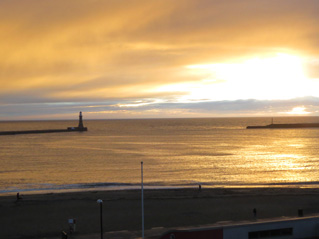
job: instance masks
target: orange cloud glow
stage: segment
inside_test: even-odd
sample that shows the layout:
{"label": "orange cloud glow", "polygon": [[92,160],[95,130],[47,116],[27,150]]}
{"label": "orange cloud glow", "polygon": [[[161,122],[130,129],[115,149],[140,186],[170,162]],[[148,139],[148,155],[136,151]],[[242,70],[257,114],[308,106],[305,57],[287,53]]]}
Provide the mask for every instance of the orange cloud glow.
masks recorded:
{"label": "orange cloud glow", "polygon": [[[319,97],[319,93],[314,90],[319,84],[318,10],[319,4],[317,0],[275,0],[263,1],[247,0],[243,1],[231,0],[222,1],[212,0],[159,1],[151,0],[111,0],[107,1],[93,0],[48,1],[34,0],[25,1],[11,0],[2,0],[0,4],[0,90],[3,119],[10,118],[14,109],[20,113],[20,104],[26,104],[24,108],[33,104],[56,103],[72,103],[81,107],[99,104],[130,105],[137,101],[170,103],[258,99],[288,99],[298,97]],[[274,55],[287,55],[300,62],[298,70],[291,62],[274,71],[276,64]],[[267,67],[251,73],[255,66],[244,63],[256,59],[271,59]],[[260,85],[266,86],[270,84],[277,84],[276,92],[272,92],[270,87],[264,92],[265,96],[261,97]],[[216,66],[225,66],[225,71],[216,70]],[[302,76],[296,77],[296,70],[303,71]],[[198,69],[204,65],[214,67],[209,69]],[[190,111],[188,107],[173,112]],[[109,109],[100,109],[101,112],[109,112]],[[66,113],[60,109],[61,118]],[[234,71],[235,64],[241,68]],[[295,88],[284,88],[290,84]],[[166,113],[173,110],[166,108]],[[198,116],[203,115],[199,109]],[[192,69],[188,66],[198,66]],[[26,113],[21,112],[21,118]],[[160,112],[165,112],[164,107]],[[143,112],[138,113],[143,117]]]}

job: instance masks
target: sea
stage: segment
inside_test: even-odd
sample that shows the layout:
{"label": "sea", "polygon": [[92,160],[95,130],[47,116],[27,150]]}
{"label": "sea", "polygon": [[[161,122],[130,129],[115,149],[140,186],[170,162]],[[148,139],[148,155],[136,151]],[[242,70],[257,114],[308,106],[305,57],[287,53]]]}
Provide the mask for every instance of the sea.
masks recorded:
{"label": "sea", "polygon": [[[40,134],[0,135],[0,196],[18,193],[39,193],[99,190],[122,190],[137,189],[141,187],[142,181],[145,188],[159,189],[163,188],[202,187],[218,188],[223,187],[319,187],[319,128],[289,129],[245,129],[249,125],[266,125],[271,123],[272,118],[258,117],[254,118],[205,118],[183,119],[130,119],[108,120],[84,120],[84,126],[89,128],[87,132],[67,132]],[[78,121],[0,121],[0,131],[47,129],[64,129],[71,126],[77,126]],[[275,117],[273,123],[319,123],[319,117]]]}

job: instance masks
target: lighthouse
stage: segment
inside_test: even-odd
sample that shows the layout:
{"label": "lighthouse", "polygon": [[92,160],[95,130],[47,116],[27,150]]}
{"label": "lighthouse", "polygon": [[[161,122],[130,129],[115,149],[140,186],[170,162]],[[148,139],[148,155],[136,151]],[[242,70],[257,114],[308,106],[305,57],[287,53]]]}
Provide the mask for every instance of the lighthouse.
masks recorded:
{"label": "lighthouse", "polygon": [[67,130],[70,131],[87,131],[87,127],[84,127],[83,123],[82,112],[79,112],[79,122],[78,127],[68,127]]}
{"label": "lighthouse", "polygon": [[84,127],[83,123],[82,112],[80,112],[79,115],[79,122],[78,127],[75,128],[77,132],[78,131],[87,131],[87,127]]}
{"label": "lighthouse", "polygon": [[79,115],[79,122],[78,127],[80,130],[84,128],[83,123],[82,116],[82,112],[80,112]]}

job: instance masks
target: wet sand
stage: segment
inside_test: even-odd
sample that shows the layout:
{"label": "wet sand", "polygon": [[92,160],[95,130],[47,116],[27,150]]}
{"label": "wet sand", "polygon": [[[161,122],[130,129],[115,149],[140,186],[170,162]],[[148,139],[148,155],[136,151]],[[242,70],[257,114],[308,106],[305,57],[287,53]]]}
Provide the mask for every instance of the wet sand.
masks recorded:
{"label": "wet sand", "polygon": [[[136,238],[141,228],[141,190],[131,190],[129,191],[101,191],[66,193],[56,193],[36,195],[21,195],[23,199],[17,201],[16,196],[0,196],[0,238],[61,238],[61,231],[63,230],[69,233],[68,219],[76,218],[76,231],[71,238],[99,238],[100,226],[100,208],[96,199],[103,199],[103,228],[106,234],[105,238]],[[253,208],[257,208],[257,219],[298,216],[298,209],[302,209],[305,216],[319,214],[319,189],[279,188],[248,188],[226,189],[222,188],[206,189],[188,189],[152,190],[144,190],[145,208],[145,237],[148,238],[154,235],[159,234],[169,228],[188,227],[212,224],[225,221],[249,221],[254,220]]]}

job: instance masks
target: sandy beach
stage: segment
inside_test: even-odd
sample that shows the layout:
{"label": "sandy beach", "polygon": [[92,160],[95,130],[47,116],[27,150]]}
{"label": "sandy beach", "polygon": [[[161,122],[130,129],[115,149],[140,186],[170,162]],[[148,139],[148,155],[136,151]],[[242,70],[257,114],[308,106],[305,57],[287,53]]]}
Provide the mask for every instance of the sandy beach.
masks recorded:
{"label": "sandy beach", "polygon": [[[68,193],[55,193],[26,195],[20,194],[24,198],[17,201],[16,196],[0,196],[0,238],[61,238],[61,231],[69,232],[68,219],[76,218],[76,232],[70,238],[99,238],[100,228],[100,209],[96,199],[103,199],[103,229],[107,238],[138,238],[141,230],[141,190],[132,190],[128,191],[99,191]],[[155,238],[170,228],[189,227],[225,222],[249,221],[254,220],[253,209],[257,208],[257,220],[280,217],[293,217],[298,216],[298,209],[302,209],[305,216],[319,214],[319,189],[281,188],[223,188],[207,189],[190,188],[184,189],[144,190],[145,206],[145,238]]]}

